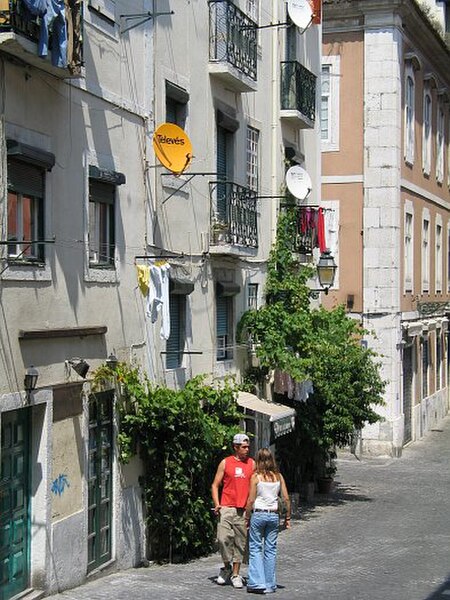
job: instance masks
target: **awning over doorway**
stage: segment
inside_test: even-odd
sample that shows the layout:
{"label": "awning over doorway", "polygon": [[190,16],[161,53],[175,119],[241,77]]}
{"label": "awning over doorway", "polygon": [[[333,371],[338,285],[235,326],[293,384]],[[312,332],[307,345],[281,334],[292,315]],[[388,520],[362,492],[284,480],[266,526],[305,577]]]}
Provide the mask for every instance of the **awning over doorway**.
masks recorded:
{"label": "awning over doorway", "polygon": [[267,416],[272,425],[274,437],[277,438],[294,430],[295,423],[295,409],[284,405],[264,400],[259,398],[255,395],[247,392],[238,392],[238,396],[237,401],[238,405],[244,408]]}

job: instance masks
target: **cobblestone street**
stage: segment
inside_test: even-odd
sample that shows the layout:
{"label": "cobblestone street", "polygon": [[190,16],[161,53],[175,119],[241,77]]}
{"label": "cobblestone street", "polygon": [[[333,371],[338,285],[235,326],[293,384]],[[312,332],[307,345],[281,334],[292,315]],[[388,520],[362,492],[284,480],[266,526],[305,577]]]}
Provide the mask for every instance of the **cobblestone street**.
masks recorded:
{"label": "cobblestone street", "polygon": [[[365,458],[360,461],[349,455],[339,458],[336,491],[328,497],[316,496],[315,504],[301,506],[301,516],[294,521],[291,530],[282,532],[279,539],[277,599],[282,600],[432,600],[450,598],[450,430],[450,420],[448,416],[441,425],[421,441],[405,449],[401,459],[381,458]],[[157,600],[225,600],[245,595],[247,591],[218,586],[214,580],[221,562],[218,554],[184,565],[152,566],[101,577],[73,590],[52,596],[50,600],[129,600],[133,598]]]}

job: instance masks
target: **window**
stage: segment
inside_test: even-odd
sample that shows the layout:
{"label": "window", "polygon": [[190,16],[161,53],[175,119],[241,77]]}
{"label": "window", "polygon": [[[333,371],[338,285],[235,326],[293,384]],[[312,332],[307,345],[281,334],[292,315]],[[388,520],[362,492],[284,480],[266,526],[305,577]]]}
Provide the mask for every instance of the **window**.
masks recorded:
{"label": "window", "polygon": [[447,225],[447,291],[450,291],[450,225]]}
{"label": "window", "polygon": [[247,156],[246,160],[247,178],[247,187],[254,191],[258,191],[259,171],[259,131],[253,127],[247,126]]}
{"label": "window", "polygon": [[428,375],[429,353],[429,343],[428,336],[424,336],[422,340],[422,400],[428,396]]}
{"label": "window", "polygon": [[254,283],[249,283],[247,289],[247,310],[257,310],[258,306],[258,284]]}
{"label": "window", "polygon": [[422,132],[423,136],[422,143],[422,168],[424,173],[428,175],[430,174],[431,166],[431,130],[432,108],[432,100],[429,91],[425,91],[423,105],[423,128]]}
{"label": "window", "polygon": [[339,101],[340,61],[340,56],[328,56],[322,61],[321,82],[321,129],[322,151],[335,151],[339,150]]}
{"label": "window", "polygon": [[216,281],[216,336],[217,352],[216,356],[218,361],[230,359],[233,357],[233,348],[234,340],[233,333],[234,329],[233,325],[234,313],[234,296],[240,293],[240,286],[232,281]]}
{"label": "window", "polygon": [[438,293],[442,292],[442,226],[439,222],[436,225],[435,254],[435,292]]}
{"label": "window", "polygon": [[227,188],[226,181],[232,181],[233,177],[233,170],[234,132],[239,128],[239,122],[229,115],[218,109],[217,114],[216,143],[216,169],[218,181],[223,183],[218,183],[216,192],[217,201],[215,218],[222,223],[229,223],[230,219],[229,211],[230,209],[227,202]]}
{"label": "window", "polygon": [[413,215],[411,210],[408,206],[405,213],[404,247],[404,264],[405,292],[413,292]]}
{"label": "window", "polygon": [[35,243],[39,240],[44,240],[44,208],[45,186],[45,169],[25,162],[8,157],[7,169],[8,181],[7,216],[8,257],[15,260],[44,262],[45,258],[45,249],[44,244]]}
{"label": "window", "polygon": [[435,365],[436,373],[435,377],[436,379],[436,392],[441,388],[441,379],[442,357],[442,344],[441,331],[439,328],[436,332],[436,361]]}
{"label": "window", "polygon": [[185,324],[186,302],[186,295],[170,293],[169,298],[170,330],[170,335],[166,344],[166,369],[173,369],[181,367],[185,342]]}
{"label": "window", "polygon": [[175,84],[166,80],[165,86],[166,90],[166,122],[175,124],[184,129],[186,123],[188,107],[189,95],[186,90]]}
{"label": "window", "polygon": [[89,229],[88,233],[89,247],[89,262],[91,266],[114,267],[115,243],[115,202],[116,186],[110,183],[93,179],[89,179]]}
{"label": "window", "polygon": [[410,164],[414,164],[414,147],[415,139],[414,141],[415,99],[415,85],[412,72],[412,68],[407,70],[408,74],[406,78],[405,91],[405,159]]}
{"label": "window", "polygon": [[424,217],[422,227],[422,292],[429,292],[430,255],[429,248],[429,217]]}
{"label": "window", "polygon": [[232,319],[232,298],[227,296],[218,296],[216,298],[216,329],[217,351],[217,360],[226,360],[232,358],[233,354],[232,349],[233,340],[231,331]]}
{"label": "window", "polygon": [[247,0],[247,14],[254,22],[258,24],[259,22],[259,0]]}
{"label": "window", "polygon": [[439,104],[437,115],[436,142],[436,180],[440,183],[442,183],[444,174],[444,126],[445,120],[443,108]]}

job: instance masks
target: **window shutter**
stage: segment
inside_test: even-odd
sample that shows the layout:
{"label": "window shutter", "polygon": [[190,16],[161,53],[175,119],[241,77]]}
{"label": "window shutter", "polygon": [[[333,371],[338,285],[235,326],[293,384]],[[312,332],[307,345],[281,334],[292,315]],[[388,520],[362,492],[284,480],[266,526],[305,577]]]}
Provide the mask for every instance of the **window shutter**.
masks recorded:
{"label": "window shutter", "polygon": [[40,198],[44,198],[44,171],[41,169],[25,162],[13,160],[8,160],[7,173],[8,189],[24,194]]}
{"label": "window shutter", "polygon": [[115,185],[96,180],[90,179],[89,186],[89,199],[92,201],[104,203],[109,204],[114,204],[115,192]]}
{"label": "window shutter", "polygon": [[[218,180],[227,180],[227,136],[228,134],[226,130],[219,126],[217,129],[217,174]],[[226,184],[221,184],[219,183],[217,187],[217,217],[224,222],[227,222],[226,199]]]}
{"label": "window shutter", "polygon": [[169,299],[170,325],[170,335],[166,343],[166,368],[170,369],[177,368],[181,365],[181,353],[179,352],[181,349],[181,302],[185,302],[185,296],[170,294]]}
{"label": "window shutter", "polygon": [[227,297],[218,296],[216,299],[216,332],[217,336],[224,336],[228,334],[228,302]]}

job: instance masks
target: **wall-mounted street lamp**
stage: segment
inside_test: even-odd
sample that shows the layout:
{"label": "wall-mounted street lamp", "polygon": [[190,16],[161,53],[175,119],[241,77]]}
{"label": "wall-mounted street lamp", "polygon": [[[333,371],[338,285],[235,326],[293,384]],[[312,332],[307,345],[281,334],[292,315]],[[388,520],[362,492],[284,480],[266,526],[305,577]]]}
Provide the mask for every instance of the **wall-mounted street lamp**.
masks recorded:
{"label": "wall-mounted street lamp", "polygon": [[80,377],[85,378],[90,368],[90,366],[84,359],[80,358],[73,358],[66,361],[66,369],[72,368]]}
{"label": "wall-mounted street lamp", "polygon": [[323,251],[317,264],[317,275],[321,289],[315,289],[311,290],[311,297],[317,299],[320,292],[324,292],[327,296],[329,289],[333,286],[337,267],[334,258],[331,254],[330,250],[327,249]]}
{"label": "wall-mounted street lamp", "polygon": [[106,364],[110,369],[115,370],[119,362],[117,357],[112,353],[111,353],[106,360]]}
{"label": "wall-mounted street lamp", "polygon": [[32,365],[26,369],[24,379],[24,387],[26,394],[27,403],[29,403],[31,398],[31,394],[36,388],[39,375],[38,370]]}

